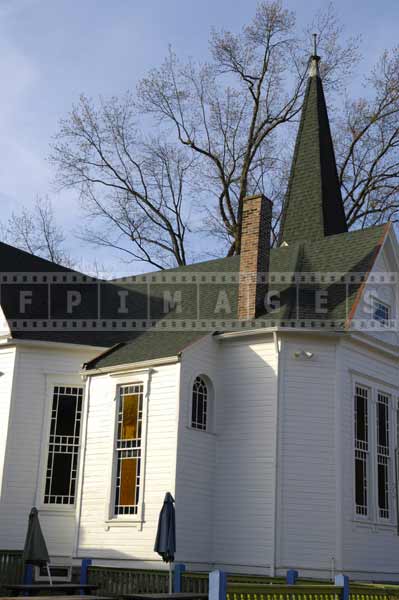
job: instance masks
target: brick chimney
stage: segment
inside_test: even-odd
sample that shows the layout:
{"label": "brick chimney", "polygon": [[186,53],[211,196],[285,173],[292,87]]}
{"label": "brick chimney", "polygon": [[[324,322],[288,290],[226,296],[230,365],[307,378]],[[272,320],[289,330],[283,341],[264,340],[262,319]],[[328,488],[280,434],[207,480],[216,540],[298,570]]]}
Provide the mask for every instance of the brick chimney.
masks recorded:
{"label": "brick chimney", "polygon": [[264,311],[264,301],[268,286],[267,279],[269,270],[270,242],[272,215],[272,202],[262,195],[248,197],[244,199],[243,206],[241,235],[240,278],[238,296],[238,319],[243,320],[253,319]]}

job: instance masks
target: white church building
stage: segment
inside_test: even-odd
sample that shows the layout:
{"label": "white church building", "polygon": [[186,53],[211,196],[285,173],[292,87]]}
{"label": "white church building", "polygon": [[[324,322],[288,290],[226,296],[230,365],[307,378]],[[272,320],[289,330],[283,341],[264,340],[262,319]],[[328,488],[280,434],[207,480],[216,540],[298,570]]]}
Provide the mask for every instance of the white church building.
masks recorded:
{"label": "white church building", "polygon": [[291,568],[308,577],[328,578],[333,570],[363,580],[399,580],[398,489],[396,468],[399,386],[398,353],[398,246],[393,228],[386,225],[348,232],[343,208],[317,56],[313,57],[285,202],[279,244],[270,249],[271,202],[259,195],[244,202],[241,255],[111,282],[101,282],[0,243],[0,303],[3,321],[0,333],[0,548],[22,550],[30,507],[37,506],[53,564],[71,565],[88,556],[98,565],[157,568],[163,564],[153,550],[158,516],[166,491],[176,498],[177,560],[193,570],[221,568],[229,572],[281,575]]}

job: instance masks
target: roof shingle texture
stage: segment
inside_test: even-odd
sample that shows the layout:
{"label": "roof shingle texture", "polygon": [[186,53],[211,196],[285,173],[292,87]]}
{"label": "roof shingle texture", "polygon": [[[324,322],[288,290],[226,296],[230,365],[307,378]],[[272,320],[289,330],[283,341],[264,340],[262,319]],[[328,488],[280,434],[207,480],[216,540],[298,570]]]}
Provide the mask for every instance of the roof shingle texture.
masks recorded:
{"label": "roof shingle texture", "polygon": [[[169,283],[152,285],[150,298],[151,316],[158,327],[166,321],[193,319],[193,307],[198,297],[200,301],[200,317],[209,323],[205,331],[185,331],[180,328],[163,331],[152,329],[141,331],[83,331],[33,331],[13,330],[12,324],[13,304],[3,295],[1,305],[15,338],[73,343],[102,347],[110,349],[89,363],[88,368],[107,367],[176,355],[190,344],[212,331],[212,321],[225,317],[216,308],[222,291],[232,311],[225,318],[233,321],[237,316],[238,276],[235,283],[223,283],[224,273],[227,280],[239,272],[239,256],[203,262],[162,272],[169,275],[169,281],[175,272],[181,275],[195,275],[198,284],[182,286],[178,282],[174,286]],[[344,321],[352,307],[361,284],[358,282],[348,286],[348,297],[345,287],[337,282],[328,281],[316,284],[300,284],[299,289],[299,310],[297,304],[297,289],[290,281],[289,274],[314,272],[319,273],[333,272],[346,273],[358,272],[367,273],[371,267],[384,232],[384,225],[373,228],[329,236],[319,240],[299,243],[272,249],[270,256],[270,275],[286,273],[284,282],[270,280],[269,289],[280,293],[280,306],[270,314],[261,315],[257,321],[269,326],[293,319],[319,319]],[[0,271],[5,272],[35,272],[72,273],[70,270],[7,245],[0,242]],[[145,305],[147,300],[141,291],[137,292],[137,284],[131,287],[121,281],[104,283],[103,309],[112,319],[111,300],[119,290],[126,290],[133,295],[134,305]],[[168,314],[164,314],[162,301],[164,290],[182,289],[181,313],[171,309]],[[314,293],[321,289],[328,291],[328,311],[321,316],[315,313]],[[207,274],[206,283],[201,283],[201,273]],[[217,282],[212,282],[212,273],[219,276]]]}
{"label": "roof shingle texture", "polygon": [[[342,284],[338,280],[321,282],[313,284],[299,284],[299,303],[297,299],[297,287],[290,282],[290,274],[311,273],[337,273],[341,274],[360,273],[366,275],[373,265],[377,251],[385,233],[385,225],[331,236],[323,239],[306,243],[299,243],[272,249],[270,257],[270,275],[276,274],[277,280],[282,272],[286,275],[286,283],[270,283],[268,288],[280,294],[280,306],[270,314],[262,315],[256,320],[266,326],[276,325],[293,320],[306,320],[313,319],[319,322],[335,322],[337,329],[341,328],[352,308],[361,284],[360,280],[347,286]],[[88,369],[103,368],[164,357],[174,356],[209,332],[189,331],[160,331],[152,330],[132,333],[132,339],[119,345],[87,364]],[[223,289],[229,299],[231,308],[230,319],[237,319],[237,299],[238,285],[230,283],[224,285],[205,283],[202,290],[201,317],[210,320],[220,318],[215,309],[219,292]],[[239,257],[230,257],[179,268],[174,271],[200,274],[202,272],[224,274],[239,272]],[[315,294],[321,291],[327,292],[327,312],[320,315],[315,309]],[[168,314],[167,319],[181,318],[181,314],[189,313],[192,295],[182,295],[182,313],[178,314],[172,312]],[[162,324],[162,318],[156,325]]]}
{"label": "roof shingle texture", "polygon": [[322,82],[319,75],[309,77],[305,95],[285,201],[280,232],[280,244],[284,241],[290,244],[304,240],[308,241],[321,239],[325,236],[346,232],[347,228],[337,172],[335,158]]}

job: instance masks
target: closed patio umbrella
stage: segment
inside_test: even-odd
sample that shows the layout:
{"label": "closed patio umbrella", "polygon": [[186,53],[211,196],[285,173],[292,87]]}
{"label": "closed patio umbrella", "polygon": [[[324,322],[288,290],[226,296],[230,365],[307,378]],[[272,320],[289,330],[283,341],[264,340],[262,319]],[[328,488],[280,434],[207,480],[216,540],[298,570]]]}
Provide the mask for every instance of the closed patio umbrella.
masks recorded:
{"label": "closed patio umbrella", "polygon": [[26,565],[27,564],[38,566],[46,566],[51,586],[52,582],[49,566],[50,560],[47,548],[41,528],[38,515],[38,511],[34,506],[30,511],[28,528],[23,553],[23,559]]}
{"label": "closed patio umbrella", "polygon": [[154,549],[162,558],[164,562],[169,563],[169,593],[172,593],[172,563],[174,560],[176,549],[176,536],[174,500],[171,494],[168,492],[165,496],[164,503],[159,515],[158,527]]}

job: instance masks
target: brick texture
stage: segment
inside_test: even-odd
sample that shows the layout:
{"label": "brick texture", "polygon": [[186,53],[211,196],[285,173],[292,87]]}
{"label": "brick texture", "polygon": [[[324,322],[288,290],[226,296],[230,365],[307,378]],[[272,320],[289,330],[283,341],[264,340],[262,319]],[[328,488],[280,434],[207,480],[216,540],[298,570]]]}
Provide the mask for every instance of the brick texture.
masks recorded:
{"label": "brick texture", "polygon": [[245,198],[243,206],[242,229],[240,264],[240,279],[238,295],[238,319],[243,320],[253,319],[264,311],[264,301],[267,290],[267,278],[269,269],[271,224],[272,218],[272,202],[263,196],[253,196]]}

